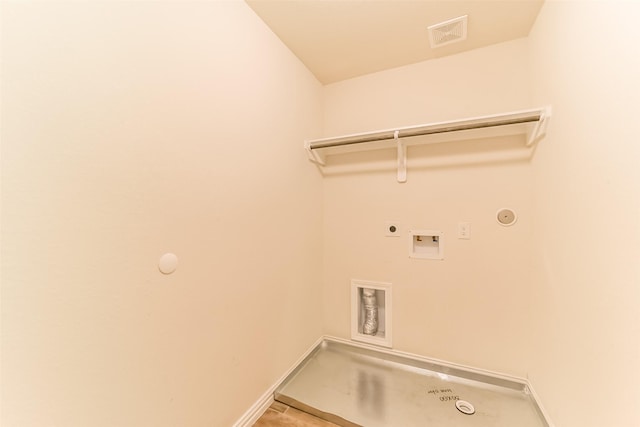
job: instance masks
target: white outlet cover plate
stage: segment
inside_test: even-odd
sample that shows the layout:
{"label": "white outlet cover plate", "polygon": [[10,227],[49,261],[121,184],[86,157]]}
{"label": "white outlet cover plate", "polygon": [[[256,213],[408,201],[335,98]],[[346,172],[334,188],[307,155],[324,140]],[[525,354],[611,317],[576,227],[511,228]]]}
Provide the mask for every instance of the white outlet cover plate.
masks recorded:
{"label": "white outlet cover plate", "polygon": [[459,223],[458,224],[458,238],[460,239],[464,239],[469,240],[470,238],[470,223],[468,222],[461,222]]}

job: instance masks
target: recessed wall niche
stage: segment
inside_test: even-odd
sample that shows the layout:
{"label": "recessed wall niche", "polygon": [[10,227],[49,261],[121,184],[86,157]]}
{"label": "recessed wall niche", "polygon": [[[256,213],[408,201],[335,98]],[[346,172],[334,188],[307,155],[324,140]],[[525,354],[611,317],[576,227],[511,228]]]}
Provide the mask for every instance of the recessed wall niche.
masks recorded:
{"label": "recessed wall niche", "polygon": [[391,283],[386,283],[357,280],[352,280],[351,285],[351,336],[352,340],[388,347],[392,347],[391,332],[391,304],[392,300]]}

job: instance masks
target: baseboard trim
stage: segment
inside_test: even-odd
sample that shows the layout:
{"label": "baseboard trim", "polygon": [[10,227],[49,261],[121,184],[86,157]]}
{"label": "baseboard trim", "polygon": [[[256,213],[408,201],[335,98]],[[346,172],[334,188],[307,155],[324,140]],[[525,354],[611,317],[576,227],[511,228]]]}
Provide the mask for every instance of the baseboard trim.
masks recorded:
{"label": "baseboard trim", "polygon": [[232,427],[251,427],[264,413],[274,401],[274,392],[284,381],[304,360],[308,355],[322,343],[325,337],[321,335],[308,350],[304,352],[292,366],[270,387],[263,394],[240,418]]}

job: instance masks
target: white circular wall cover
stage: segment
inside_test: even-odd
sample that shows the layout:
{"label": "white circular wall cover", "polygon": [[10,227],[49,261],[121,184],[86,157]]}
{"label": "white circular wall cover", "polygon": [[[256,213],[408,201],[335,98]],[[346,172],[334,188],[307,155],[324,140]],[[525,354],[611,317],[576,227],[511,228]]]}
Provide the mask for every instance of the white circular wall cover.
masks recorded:
{"label": "white circular wall cover", "polygon": [[159,264],[159,270],[164,274],[171,274],[177,269],[178,259],[176,255],[172,253],[166,253],[160,257]]}
{"label": "white circular wall cover", "polygon": [[497,212],[496,218],[499,223],[504,226],[510,226],[514,224],[517,220],[517,215],[512,209],[504,208]]}

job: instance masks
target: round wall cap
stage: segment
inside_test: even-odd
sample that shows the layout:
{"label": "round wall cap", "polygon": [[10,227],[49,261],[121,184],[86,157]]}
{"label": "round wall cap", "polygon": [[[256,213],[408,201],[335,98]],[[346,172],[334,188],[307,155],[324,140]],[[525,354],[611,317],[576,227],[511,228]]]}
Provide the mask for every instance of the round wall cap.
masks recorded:
{"label": "round wall cap", "polygon": [[171,274],[177,269],[178,259],[176,255],[172,253],[166,253],[160,257],[159,264],[159,269],[161,273],[166,274]]}

